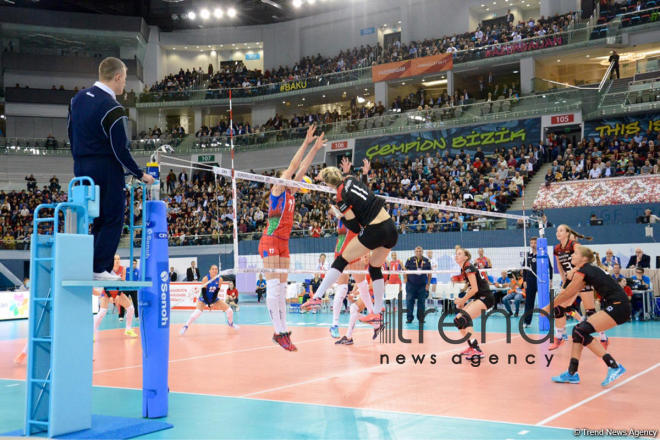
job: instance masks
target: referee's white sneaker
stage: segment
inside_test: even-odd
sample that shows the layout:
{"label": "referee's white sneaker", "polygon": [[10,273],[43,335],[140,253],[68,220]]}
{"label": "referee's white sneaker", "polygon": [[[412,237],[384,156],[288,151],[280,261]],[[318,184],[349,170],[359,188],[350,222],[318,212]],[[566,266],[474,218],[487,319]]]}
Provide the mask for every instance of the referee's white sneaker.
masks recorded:
{"label": "referee's white sneaker", "polygon": [[104,272],[96,273],[96,271],[93,275],[93,280],[98,281],[119,281],[121,280],[121,276],[106,271]]}

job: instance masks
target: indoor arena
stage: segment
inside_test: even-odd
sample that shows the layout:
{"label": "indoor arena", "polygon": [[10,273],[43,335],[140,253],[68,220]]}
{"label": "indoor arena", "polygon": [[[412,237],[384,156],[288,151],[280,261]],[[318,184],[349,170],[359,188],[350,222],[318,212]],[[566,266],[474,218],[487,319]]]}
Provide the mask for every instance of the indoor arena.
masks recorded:
{"label": "indoor arena", "polygon": [[660,329],[660,146],[660,0],[4,0],[0,2],[0,438],[133,439],[431,439],[464,440],[655,439],[659,437]]}

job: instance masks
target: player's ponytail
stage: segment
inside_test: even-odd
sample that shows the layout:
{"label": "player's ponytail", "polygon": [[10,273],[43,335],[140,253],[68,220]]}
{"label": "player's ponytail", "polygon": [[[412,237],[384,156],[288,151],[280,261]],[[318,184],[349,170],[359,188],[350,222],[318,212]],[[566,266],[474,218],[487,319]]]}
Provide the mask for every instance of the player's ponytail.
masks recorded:
{"label": "player's ponytail", "polygon": [[590,236],[586,236],[582,234],[577,232],[566,224],[563,224],[559,226],[563,226],[566,230],[569,235],[570,236],[574,236],[572,237],[583,239],[587,241],[591,241],[594,238]]}

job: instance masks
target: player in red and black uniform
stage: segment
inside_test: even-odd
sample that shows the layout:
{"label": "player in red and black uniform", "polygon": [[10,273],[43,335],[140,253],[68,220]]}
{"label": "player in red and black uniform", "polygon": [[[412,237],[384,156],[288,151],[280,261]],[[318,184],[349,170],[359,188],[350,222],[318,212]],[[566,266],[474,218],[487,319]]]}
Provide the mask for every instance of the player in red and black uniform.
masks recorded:
{"label": "player in red and black uniform", "polygon": [[[296,188],[289,188],[279,184],[275,184],[271,188],[268,198],[268,220],[267,225],[259,242],[259,255],[263,258],[264,269],[289,269],[290,262],[289,243],[295,208],[295,198]],[[266,302],[275,330],[272,340],[288,351],[297,351],[296,347],[291,341],[290,336],[291,332],[287,331],[286,320],[286,292],[288,273],[276,273],[265,271],[266,283]],[[307,132],[305,140],[293,158],[288,168],[277,176],[283,179],[292,179],[299,182],[303,179],[316,154],[320,149],[325,141],[323,132],[318,138],[314,135],[317,126],[311,125]],[[313,141],[314,145],[303,159],[306,149]]]}
{"label": "player in red and black uniform", "polygon": [[[571,260],[576,248],[581,245],[575,240],[580,237],[591,241],[591,237],[587,237],[576,232],[566,225],[564,224],[558,226],[556,236],[559,242],[554,249],[554,254],[556,259],[557,267],[562,278],[562,288],[566,287],[571,280],[573,266]],[[554,350],[558,348],[568,338],[565,331],[566,323],[566,317],[564,315],[555,319],[555,336],[554,341],[547,349]],[[594,310],[593,289],[587,285],[579,296],[586,299],[585,304],[585,308],[588,314],[592,314]],[[556,304],[566,308],[567,313],[575,313],[579,314],[579,303],[576,296],[574,303],[568,304]]]}
{"label": "player in red and black uniform", "polygon": [[[333,301],[333,321],[330,330],[332,338],[339,338],[339,316],[344,299],[348,292],[348,287],[349,275],[343,272],[336,283],[335,294]],[[335,258],[341,255],[348,245],[358,234],[349,230],[346,226],[340,215],[339,215],[337,229],[338,237],[335,252]],[[364,274],[354,274],[353,277],[364,304],[367,308],[369,313],[373,313],[373,305],[369,291],[368,283]],[[368,266],[368,254],[352,262],[347,266],[349,270],[365,270]],[[368,173],[370,169],[370,164],[368,160],[364,158],[363,163],[361,180],[366,186],[368,183]],[[349,174],[351,169],[352,163],[347,157],[343,157],[341,164],[342,170],[345,175]]]}
{"label": "player in red and black uniform", "polygon": [[[583,347],[587,347],[597,356],[603,359],[608,368],[607,376],[601,385],[605,387],[626,372],[625,368],[616,362],[603,346],[591,334],[595,332],[601,332],[627,322],[631,315],[631,308],[629,300],[620,285],[610,276],[601,269],[592,264],[594,260],[594,252],[588,248],[581,246],[576,249],[571,259],[574,270],[570,283],[558,295],[552,312],[555,317],[563,315],[565,311],[561,304],[570,304],[588,284],[602,297],[602,307],[600,311],[589,316],[586,320],[579,323],[573,328],[571,357],[568,370],[560,375],[552,378],[553,382],[578,384],[580,380],[577,370]],[[546,313],[550,313],[550,304],[544,308]]]}
{"label": "player in red and black uniform", "polygon": [[369,273],[372,280],[374,295],[374,313],[367,316],[366,322],[382,322],[382,315],[385,286],[381,268],[391,249],[395,246],[398,239],[398,233],[391,217],[384,208],[384,200],[373,193],[357,178],[353,176],[344,177],[339,169],[335,167],[327,167],[320,172],[319,179],[331,187],[337,190],[336,198],[338,211],[342,214],[342,220],[348,229],[358,234],[357,239],[351,241],[335,260],[314,297],[304,304],[305,308],[318,305],[325,292],[339,277],[349,263],[371,252],[369,259]]}
{"label": "player in red and black uniform", "polygon": [[[473,319],[480,315],[482,310],[486,310],[492,308],[494,304],[494,297],[490,290],[488,280],[482,277],[478,270],[474,265],[470,263],[471,255],[469,251],[460,247],[456,249],[455,261],[461,268],[461,274],[467,281],[467,292],[462,298],[456,298],[454,302],[459,310],[454,322],[457,327],[464,337],[468,334],[475,335],[472,322]],[[461,353],[468,358],[472,358],[474,356],[485,357],[479,346],[477,338],[468,339],[468,348]]]}

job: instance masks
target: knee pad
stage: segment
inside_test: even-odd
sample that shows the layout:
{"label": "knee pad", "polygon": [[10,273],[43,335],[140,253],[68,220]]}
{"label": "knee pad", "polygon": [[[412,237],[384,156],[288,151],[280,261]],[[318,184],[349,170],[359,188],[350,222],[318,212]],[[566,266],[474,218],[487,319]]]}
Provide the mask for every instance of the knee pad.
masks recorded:
{"label": "knee pad", "polygon": [[588,317],[596,313],[596,310],[594,309],[587,309],[586,312],[586,316]]}
{"label": "knee pad", "polygon": [[574,343],[579,343],[585,346],[589,345],[594,339],[590,334],[595,332],[594,328],[589,322],[583,321],[577,325],[573,328],[572,337]]}
{"label": "knee pad", "polygon": [[555,306],[553,309],[553,315],[555,319],[561,318],[565,316],[566,308],[565,308],[561,306]]}
{"label": "knee pad", "polygon": [[454,320],[454,323],[459,330],[466,329],[464,328],[472,327],[473,323],[472,319],[468,314],[467,318],[461,313],[460,312]]}
{"label": "knee pad", "polygon": [[349,263],[348,261],[344,259],[342,255],[339,255],[333,262],[331,267],[339,271],[339,272],[343,272],[343,271]]}
{"label": "knee pad", "polygon": [[382,271],[380,267],[374,267],[370,265],[368,271],[370,276],[372,280],[372,282],[381,279],[383,279],[383,276]]}

